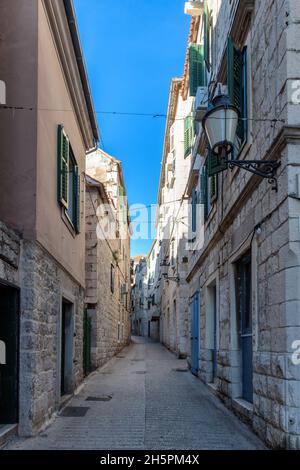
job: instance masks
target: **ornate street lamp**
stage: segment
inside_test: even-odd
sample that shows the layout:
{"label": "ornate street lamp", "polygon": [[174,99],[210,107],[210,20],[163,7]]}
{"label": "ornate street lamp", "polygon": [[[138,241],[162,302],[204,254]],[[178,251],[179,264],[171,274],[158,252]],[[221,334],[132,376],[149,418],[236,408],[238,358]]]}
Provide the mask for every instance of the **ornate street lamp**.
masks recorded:
{"label": "ornate street lamp", "polygon": [[276,161],[252,160],[235,160],[229,157],[233,151],[235,138],[239,119],[241,119],[240,112],[231,102],[229,96],[222,94],[220,90],[218,95],[213,99],[212,104],[208,109],[203,119],[203,127],[212,151],[225,163],[227,163],[230,169],[237,167],[242,168],[254,174],[268,179],[270,184],[273,184],[273,189],[277,191],[277,184],[276,171],[280,164]]}

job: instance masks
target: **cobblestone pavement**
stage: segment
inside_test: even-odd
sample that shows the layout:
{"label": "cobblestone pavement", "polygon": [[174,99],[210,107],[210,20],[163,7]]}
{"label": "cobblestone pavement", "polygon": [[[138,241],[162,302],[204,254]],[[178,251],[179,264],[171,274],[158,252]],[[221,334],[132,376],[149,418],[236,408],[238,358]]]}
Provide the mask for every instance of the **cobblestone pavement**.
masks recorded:
{"label": "cobblestone pavement", "polygon": [[[114,450],[131,449],[165,450],[170,449],[186,450],[221,449],[264,449],[263,445],[259,439],[212,395],[203,384],[188,371],[182,372],[186,367],[186,362],[178,359],[161,345],[141,338],[133,338],[132,344],[115,358],[89,378],[81,391],[68,405],[74,407],[89,407],[84,417],[68,417],[58,416],[48,428],[35,438],[23,439],[18,438],[11,442],[7,449],[108,449]],[[106,398],[110,401],[89,401],[89,397]]]}

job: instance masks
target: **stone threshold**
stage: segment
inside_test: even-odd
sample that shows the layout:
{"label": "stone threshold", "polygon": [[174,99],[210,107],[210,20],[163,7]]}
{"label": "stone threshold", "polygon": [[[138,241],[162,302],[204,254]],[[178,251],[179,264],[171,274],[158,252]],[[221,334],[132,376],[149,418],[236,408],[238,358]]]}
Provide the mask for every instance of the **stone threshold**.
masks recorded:
{"label": "stone threshold", "polygon": [[237,414],[245,419],[250,423],[252,423],[253,417],[253,404],[241,398],[236,398],[232,399],[232,408]]}
{"label": "stone threshold", "polygon": [[206,383],[206,385],[212,393],[216,396],[218,396],[218,391],[217,384],[215,383]]}
{"label": "stone threshold", "polygon": [[7,444],[10,439],[17,435],[18,427],[18,425],[16,424],[12,424],[8,425],[0,425],[0,448],[1,448]]}

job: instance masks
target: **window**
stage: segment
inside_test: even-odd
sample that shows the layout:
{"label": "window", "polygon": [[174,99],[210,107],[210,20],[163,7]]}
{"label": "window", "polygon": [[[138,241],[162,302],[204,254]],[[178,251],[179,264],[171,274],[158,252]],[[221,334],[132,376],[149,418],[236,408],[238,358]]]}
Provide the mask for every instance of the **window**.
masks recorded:
{"label": "window", "polygon": [[113,265],[111,263],[110,283],[111,287],[111,292],[114,293],[115,287],[115,269]]}
{"label": "window", "polygon": [[207,3],[207,0],[205,0],[204,7],[204,14],[203,18],[204,28],[204,59],[208,73],[211,69],[211,64],[212,38],[213,30],[212,15],[211,11],[209,11]]}
{"label": "window", "polygon": [[190,96],[195,97],[197,93],[197,88],[205,85],[204,57],[204,46],[199,44],[191,44],[189,48],[189,76]]}
{"label": "window", "polygon": [[127,210],[125,198],[124,194],[124,190],[123,186],[120,185],[119,188],[120,214],[120,219],[122,218],[123,223],[126,224],[127,220]]}
{"label": "window", "polygon": [[248,129],[247,122],[247,46],[241,50],[236,46],[232,38],[229,36],[227,51],[227,76],[228,92],[232,102],[235,106],[239,108],[242,118],[239,122],[237,130],[237,136],[235,144],[235,154],[238,154],[246,142]]}
{"label": "window", "polygon": [[118,322],[117,333],[117,341],[120,342],[120,322]]}
{"label": "window", "polygon": [[197,191],[194,187],[192,194],[192,232],[196,232],[197,228]]}
{"label": "window", "polygon": [[190,154],[192,150],[194,133],[193,120],[192,116],[190,115],[189,115],[185,118],[184,123],[184,156],[185,158],[190,155]]}
{"label": "window", "polygon": [[208,163],[208,159],[203,167],[201,174],[201,202],[204,206],[204,215],[205,221],[213,208],[213,204],[216,200],[218,196],[218,175],[216,174],[210,177],[208,173],[208,168],[207,170]]}
{"label": "window", "polygon": [[64,209],[68,219],[77,233],[80,231],[80,175],[77,163],[71,147],[69,139],[62,125],[58,126],[58,202]]}
{"label": "window", "polygon": [[228,168],[228,164],[223,162],[222,161],[220,157],[211,150],[211,148],[208,148],[207,165],[208,176],[210,177],[214,176]]}

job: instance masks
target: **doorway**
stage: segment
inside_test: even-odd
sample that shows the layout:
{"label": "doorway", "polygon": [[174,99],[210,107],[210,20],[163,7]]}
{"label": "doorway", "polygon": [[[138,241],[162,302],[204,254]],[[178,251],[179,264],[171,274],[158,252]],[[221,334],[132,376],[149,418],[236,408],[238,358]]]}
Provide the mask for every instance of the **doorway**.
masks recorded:
{"label": "doorway", "polygon": [[74,331],[73,308],[73,304],[63,299],[62,304],[61,331],[61,396],[67,395],[73,393],[73,343]]}
{"label": "doorway", "polygon": [[240,337],[240,346],[242,357],[242,398],[251,403],[253,403],[253,350],[252,311],[252,307],[251,298],[252,294],[251,277],[251,253],[247,253],[237,264],[237,309],[238,321],[237,323],[240,327],[239,335]]}
{"label": "doorway", "polygon": [[0,425],[13,424],[18,423],[18,368],[19,346],[19,290],[2,284],[0,284],[0,374]]}
{"label": "doorway", "polygon": [[191,306],[191,370],[194,375],[198,375],[199,367],[199,293],[197,293],[192,297]]}
{"label": "doorway", "polygon": [[211,370],[211,378],[210,382],[214,383],[217,377],[217,357],[218,343],[217,338],[218,334],[217,307],[217,291],[216,280],[211,285],[207,287],[206,306],[206,345],[207,349],[211,351],[211,361],[212,365]]}

